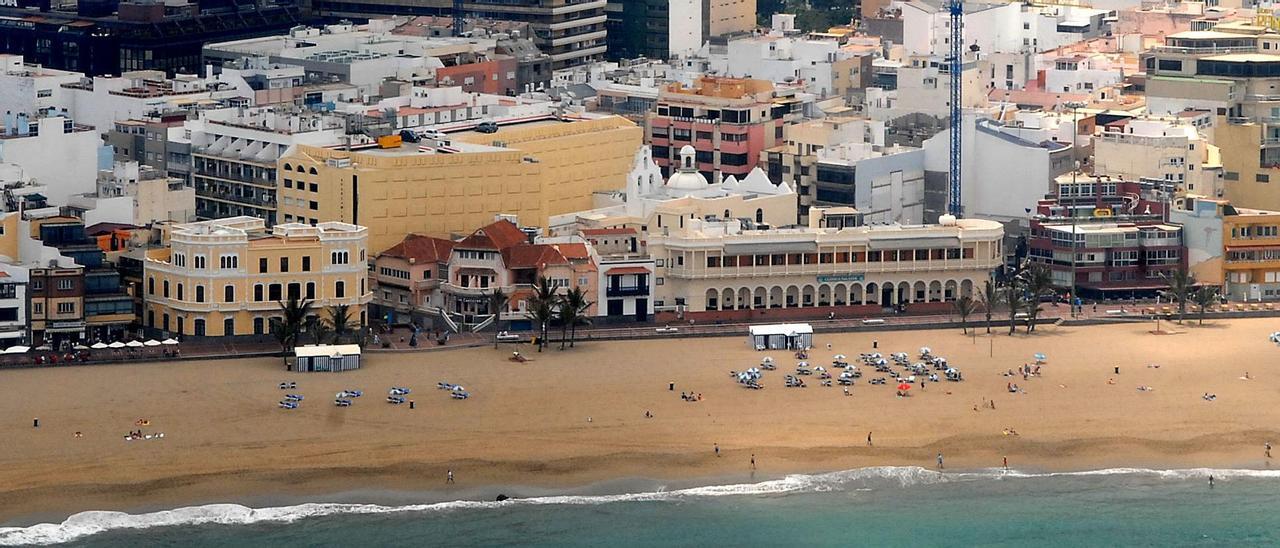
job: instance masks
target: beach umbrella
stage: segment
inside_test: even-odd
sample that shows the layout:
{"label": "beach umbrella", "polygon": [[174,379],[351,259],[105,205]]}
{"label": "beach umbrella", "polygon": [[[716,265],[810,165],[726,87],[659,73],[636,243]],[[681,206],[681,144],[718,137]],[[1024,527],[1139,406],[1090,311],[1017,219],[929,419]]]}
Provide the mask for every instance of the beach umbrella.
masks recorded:
{"label": "beach umbrella", "polygon": [[162,342],[153,339],[149,340],[148,340],[143,343],[144,345],[150,347],[161,346]]}
{"label": "beach umbrella", "polygon": [[764,357],[761,363],[764,364],[770,364],[774,363],[774,359],[771,357]]}
{"label": "beach umbrella", "polygon": [[1045,354],[1041,353],[1037,353],[1033,355],[1035,356],[1034,357],[1037,362],[1044,362],[1047,358]]}
{"label": "beach umbrella", "polygon": [[35,348],[35,350],[40,351],[50,351],[53,349],[48,345],[42,345],[40,346]]}
{"label": "beach umbrella", "polygon": [[109,344],[108,347],[113,349],[117,349],[124,348],[126,345],[122,342],[117,341]]}
{"label": "beach umbrella", "polygon": [[911,389],[913,385],[906,383],[902,383],[897,386],[898,391],[907,391]]}
{"label": "beach umbrella", "polygon": [[165,339],[162,343],[164,345],[176,345],[180,343],[176,339],[170,338],[169,339]]}
{"label": "beach umbrella", "polygon": [[931,348],[927,347],[921,347],[919,351],[922,354],[930,354],[931,352]]}
{"label": "beach umbrella", "polygon": [[833,358],[833,359],[838,360],[844,360],[848,357],[842,354],[836,354]]}
{"label": "beach umbrella", "polygon": [[826,370],[825,368],[821,366],[818,366],[814,368],[814,370],[820,372],[825,372]]}
{"label": "beach umbrella", "polygon": [[18,345],[7,348],[2,352],[5,354],[12,354],[25,353],[29,351],[31,347],[25,346]]}
{"label": "beach umbrella", "polygon": [[145,345],[141,342],[136,340],[133,340],[128,342],[125,346],[132,348],[139,348],[144,346]]}
{"label": "beach umbrella", "polygon": [[109,346],[105,343],[101,342],[97,342],[90,346],[91,349],[107,349]]}
{"label": "beach umbrella", "polygon": [[86,350],[90,348],[81,344],[77,344],[73,346],[74,351],[75,350]]}
{"label": "beach umbrella", "polygon": [[802,361],[797,364],[797,367],[808,367],[809,365],[807,361]]}

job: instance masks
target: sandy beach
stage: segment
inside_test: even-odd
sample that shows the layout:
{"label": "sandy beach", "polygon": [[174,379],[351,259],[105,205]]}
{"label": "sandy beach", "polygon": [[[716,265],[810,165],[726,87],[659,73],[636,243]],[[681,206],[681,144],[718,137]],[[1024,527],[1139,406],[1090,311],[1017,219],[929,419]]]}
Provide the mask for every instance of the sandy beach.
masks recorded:
{"label": "sandy beach", "polygon": [[[1154,323],[1075,327],[1042,326],[1033,334],[1005,335],[1006,325],[970,338],[957,329],[816,335],[811,364],[829,363],[831,355],[877,351],[915,353],[925,344],[963,371],[966,381],[931,383],[900,399],[892,386],[869,386],[865,379],[879,376],[867,368],[849,397],[808,377],[808,389],[783,388],[783,377],[798,361],[788,352],[755,352],[743,337],[584,343],[571,350],[520,348],[533,362],[512,364],[510,346],[421,353],[367,354],[363,370],[347,373],[286,373],[279,358],[0,370],[0,523],[29,523],[32,516],[64,515],[90,509],[168,508],[206,502],[242,502],[268,496],[309,497],[356,490],[452,490],[474,496],[489,486],[573,486],[619,478],[690,479],[748,474],[753,453],[761,476],[885,465],[933,466],[940,451],[949,469],[998,467],[1006,455],[1011,467],[1027,470],[1214,467],[1267,468],[1263,442],[1280,443],[1280,349],[1266,339],[1280,319],[1249,319],[1161,325],[1173,334],[1151,334]],[[728,372],[754,366],[768,354],[780,365],[764,377],[765,390],[747,390],[735,383]],[[1011,379],[1001,374],[1030,361],[1035,353],[1048,354],[1041,377]],[[288,411],[275,407],[286,379],[306,398],[300,409]],[[416,409],[383,401],[390,386],[411,386]],[[351,408],[335,408],[333,394],[348,387],[366,392]],[[435,386],[440,380],[466,386],[473,398],[455,401]],[[124,441],[139,419],[150,421],[144,432],[165,434],[164,439]],[[699,403],[681,401],[681,390],[702,394]],[[1012,380],[1026,392],[1011,395],[1005,385]],[[457,483],[444,484],[450,468]]]}

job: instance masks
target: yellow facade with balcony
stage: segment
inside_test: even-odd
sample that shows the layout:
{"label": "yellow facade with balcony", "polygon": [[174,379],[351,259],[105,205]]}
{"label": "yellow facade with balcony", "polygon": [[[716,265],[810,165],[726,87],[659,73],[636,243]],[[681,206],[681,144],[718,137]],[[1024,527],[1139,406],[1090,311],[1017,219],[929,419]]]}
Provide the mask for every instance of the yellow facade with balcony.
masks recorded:
{"label": "yellow facade with balcony", "polygon": [[368,229],[346,223],[326,222],[311,226],[294,223],[279,224],[267,231],[261,218],[235,217],[173,226],[167,248],[148,251],[144,266],[145,326],[169,333],[199,336],[269,335],[271,324],[282,316],[280,302],[295,298],[312,300],[314,315],[326,319],[326,307],[348,304],[352,321],[367,322],[365,307],[372,297],[367,279]]}

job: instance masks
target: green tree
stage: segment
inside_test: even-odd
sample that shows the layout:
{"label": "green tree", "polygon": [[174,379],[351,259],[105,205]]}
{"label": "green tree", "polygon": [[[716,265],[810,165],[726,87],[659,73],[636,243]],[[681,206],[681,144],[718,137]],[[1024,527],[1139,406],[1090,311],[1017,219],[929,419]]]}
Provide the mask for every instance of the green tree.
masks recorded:
{"label": "green tree", "polygon": [[312,337],[313,344],[320,345],[325,344],[331,340],[333,335],[333,331],[329,326],[327,321],[319,320],[313,317],[309,317],[306,326],[306,332]]}
{"label": "green tree", "polygon": [[968,295],[962,295],[953,302],[953,309],[961,317],[962,333],[967,334],[967,318],[975,311],[976,305],[975,299]]}
{"label": "green tree", "polygon": [[987,335],[991,333],[991,322],[995,308],[1002,302],[1003,296],[998,286],[989,279],[984,282],[983,290],[978,296],[979,301],[984,311]]}
{"label": "green tree", "polygon": [[289,352],[295,347],[310,314],[313,303],[310,299],[291,298],[287,301],[277,301],[283,316],[280,321],[274,324],[271,330],[273,336],[281,346],[283,354]]}
{"label": "green tree", "polygon": [[1219,291],[1217,287],[1213,286],[1200,286],[1192,292],[1190,298],[1198,306],[1198,324],[1202,325],[1205,314],[1208,307],[1218,302],[1219,298]]}
{"label": "green tree", "polygon": [[1020,273],[1021,283],[1027,295],[1025,305],[1029,320],[1027,329],[1028,333],[1034,331],[1036,321],[1040,312],[1040,298],[1053,294],[1053,283],[1051,271],[1046,265],[1038,263],[1028,263]]}
{"label": "green tree", "polygon": [[526,314],[538,328],[540,334],[539,339],[538,349],[540,353],[545,345],[550,322],[555,319],[557,307],[555,289],[547,278],[541,275],[538,279],[533,288],[534,293],[528,300],[529,307]]}
{"label": "green tree", "polygon": [[1186,305],[1197,283],[1193,275],[1184,267],[1181,267],[1174,271],[1172,276],[1161,275],[1169,285],[1169,289],[1163,292],[1165,296],[1173,300],[1177,300],[1179,316],[1178,321],[1181,324],[1185,315]]}
{"label": "green tree", "polygon": [[1004,295],[1003,300],[1008,307],[1009,325],[1009,335],[1013,335],[1015,331],[1017,315],[1026,305],[1026,301],[1024,295],[1024,288],[1015,280],[1006,284],[1001,288]]}
{"label": "green tree", "polygon": [[494,292],[488,295],[488,304],[489,310],[494,316],[494,348],[497,349],[499,344],[498,335],[500,331],[501,313],[507,306],[509,302],[509,297],[499,288],[495,288]]}
{"label": "green tree", "polygon": [[334,340],[340,343],[348,339],[349,336],[358,331],[361,327],[353,316],[349,305],[343,304],[327,307],[329,318],[323,321],[328,329],[332,331]]}
{"label": "green tree", "polygon": [[[562,325],[562,329],[567,329],[569,346],[573,347],[576,341],[576,326],[590,324],[590,319],[587,314],[590,307],[593,303],[587,300],[585,291],[580,287],[575,286],[559,299],[558,308],[558,318]],[[564,347],[564,340],[562,339],[562,350]]]}

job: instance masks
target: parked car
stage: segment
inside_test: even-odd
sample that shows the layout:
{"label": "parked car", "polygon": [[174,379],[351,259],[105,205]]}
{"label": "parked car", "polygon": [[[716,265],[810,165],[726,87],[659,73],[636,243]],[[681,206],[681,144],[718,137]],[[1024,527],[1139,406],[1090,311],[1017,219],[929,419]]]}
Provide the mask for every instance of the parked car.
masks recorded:
{"label": "parked car", "polygon": [[482,133],[488,134],[495,133],[499,131],[499,127],[496,123],[489,121],[478,123],[475,129],[477,132]]}

